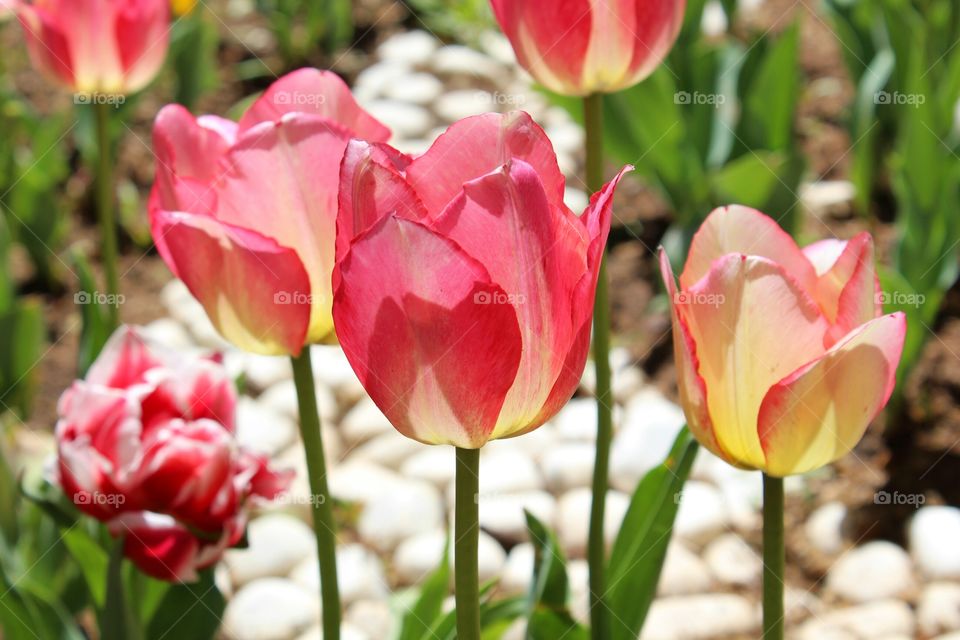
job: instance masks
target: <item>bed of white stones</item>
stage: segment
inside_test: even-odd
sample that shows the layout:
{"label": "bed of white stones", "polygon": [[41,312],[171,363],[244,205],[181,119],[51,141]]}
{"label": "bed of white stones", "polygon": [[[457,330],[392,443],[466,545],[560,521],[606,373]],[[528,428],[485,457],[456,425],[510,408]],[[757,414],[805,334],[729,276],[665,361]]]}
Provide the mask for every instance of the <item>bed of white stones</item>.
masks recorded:
{"label": "bed of white stones", "polygon": [[[359,505],[356,527],[342,532],[338,554],[346,640],[389,639],[400,608],[396,594],[421,581],[439,563],[451,514],[454,453],[450,447],[427,447],[399,436],[365,394],[341,352],[334,347],[313,347],[333,497]],[[245,376],[248,389],[239,406],[239,440],[299,472],[290,495],[251,522],[248,549],[230,551],[218,571],[218,580],[229,599],[221,634],[229,640],[306,640],[320,638],[314,543],[308,524],[309,500],[291,371],[286,359],[249,356],[233,350],[218,337],[201,308],[178,281],[169,283],[162,295],[170,316],[148,325],[155,338],[175,349],[224,348],[228,366]],[[911,551],[880,541],[853,548],[841,533],[846,509],[831,503],[810,515],[804,530],[814,548],[835,560],[825,579],[812,590],[788,587],[789,619],[792,636],[804,640],[897,640],[909,638],[960,639],[960,510],[942,507],[922,508],[909,524]],[[482,455],[480,578],[500,578],[500,594],[525,593],[530,580],[533,554],[525,535],[523,509],[528,509],[555,529],[569,559],[574,614],[585,620],[587,567],[584,559],[596,423],[588,365],[581,393],[549,424],[527,436],[488,445]],[[642,639],[665,640],[759,637],[761,560],[748,542],[759,528],[760,475],[737,471],[702,451],[683,496],[663,578]],[[496,33],[482,38],[480,49],[442,45],[427,32],[415,31],[392,37],[377,50],[377,62],[360,74],[354,90],[362,103],[396,132],[395,145],[409,152],[423,151],[446,124],[472,114],[521,108],[531,113],[547,129],[572,186],[566,197],[574,210],[582,210],[587,200],[575,175],[584,133],[563,111],[549,107],[514,64],[509,44]],[[607,530],[613,536],[639,477],[663,458],[684,420],[680,409],[650,387],[623,351],[616,351],[617,430],[613,447]],[[808,206],[826,206],[851,197],[848,184],[810,184],[803,192]],[[523,637],[521,626],[510,637]]]}

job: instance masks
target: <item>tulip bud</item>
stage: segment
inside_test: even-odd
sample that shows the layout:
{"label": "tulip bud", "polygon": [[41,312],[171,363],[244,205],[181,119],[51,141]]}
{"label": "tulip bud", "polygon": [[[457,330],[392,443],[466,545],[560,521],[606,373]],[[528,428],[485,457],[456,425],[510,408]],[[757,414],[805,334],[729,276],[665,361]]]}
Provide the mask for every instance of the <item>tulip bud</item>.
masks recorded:
{"label": "tulip bud", "polygon": [[852,450],[892,394],[907,327],[903,313],[882,315],[872,239],[866,232],[847,242],[829,240],[801,249],[771,218],[749,208],[732,206],[712,212],[695,236],[678,287],[666,255],[661,249],[661,268],[671,305],[680,397],[692,433],[707,449],[736,466],[760,470],[779,477],[811,471],[832,462]]}
{"label": "tulip bud", "polygon": [[565,95],[584,96],[596,93],[613,93],[633,86],[651,74],[666,56],[680,32],[686,1],[680,0],[492,0],[492,6],[499,24],[510,41],[521,65],[540,83],[552,91]]}

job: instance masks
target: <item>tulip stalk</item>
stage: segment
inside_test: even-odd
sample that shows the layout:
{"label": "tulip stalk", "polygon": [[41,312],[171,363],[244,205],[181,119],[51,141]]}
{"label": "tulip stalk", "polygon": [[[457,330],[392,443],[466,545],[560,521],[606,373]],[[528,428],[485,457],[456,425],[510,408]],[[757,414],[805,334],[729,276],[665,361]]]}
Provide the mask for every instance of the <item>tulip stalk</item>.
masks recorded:
{"label": "tulip stalk", "polygon": [[[592,502],[588,543],[591,630],[594,640],[609,638],[608,620],[604,603],[606,556],[604,534],[605,504],[608,486],[609,459],[612,436],[612,414],[611,371],[609,359],[610,342],[609,287],[607,277],[605,250],[599,272],[594,305],[593,332],[593,352],[596,374],[595,379],[598,422],[592,489]],[[584,119],[586,134],[586,167],[587,187],[592,195],[603,187],[603,94],[594,94],[584,98]]]}
{"label": "tulip stalk", "polygon": [[313,527],[316,540],[321,586],[323,637],[328,640],[338,640],[340,636],[340,626],[341,612],[335,550],[336,536],[332,505],[329,494],[322,434],[309,346],[305,346],[300,355],[291,358],[300,415],[300,428],[306,456],[308,474],[312,497]]}
{"label": "tulip stalk", "polygon": [[784,528],[784,482],[782,478],[776,478],[763,474],[763,483],[763,640],[784,640],[784,581],[785,559]]}
{"label": "tulip stalk", "polygon": [[479,483],[479,462],[480,450],[456,448],[455,551],[454,561],[455,569],[455,589],[457,636],[459,640],[480,640],[478,551],[479,538],[478,505]]}
{"label": "tulip stalk", "polygon": [[109,130],[111,105],[101,101],[97,101],[93,106],[95,114],[98,151],[97,190],[97,207],[100,230],[102,263],[106,279],[107,292],[109,297],[106,307],[111,331],[118,326],[119,307],[117,302],[119,293],[117,225],[114,212],[114,183]]}

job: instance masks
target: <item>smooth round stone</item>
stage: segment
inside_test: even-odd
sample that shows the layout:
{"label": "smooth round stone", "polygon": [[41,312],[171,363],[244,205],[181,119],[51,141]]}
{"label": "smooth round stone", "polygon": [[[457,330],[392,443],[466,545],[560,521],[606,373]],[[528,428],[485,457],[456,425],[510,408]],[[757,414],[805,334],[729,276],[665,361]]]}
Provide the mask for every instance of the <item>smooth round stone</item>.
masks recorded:
{"label": "smooth round stone", "polygon": [[669,544],[657,590],[658,596],[669,596],[688,595],[708,592],[714,583],[707,564],[699,557],[687,548],[682,542],[675,540]]}
{"label": "smooth round stone", "polygon": [[[272,385],[257,397],[257,401],[262,405],[294,420],[299,422],[299,409],[295,383],[291,378]],[[334,422],[338,413],[337,401],[332,392],[325,385],[317,384],[315,390],[318,408],[323,425],[326,426]]]}
{"label": "smooth round stone", "polygon": [[263,390],[279,382],[292,378],[292,370],[289,358],[277,356],[268,356],[253,354],[246,354],[244,361],[244,374],[246,382],[254,389]]}
{"label": "smooth round stone", "polygon": [[586,560],[576,559],[568,561],[567,570],[570,593],[570,609],[573,618],[582,624],[587,624],[589,620],[589,568]]}
{"label": "smooth round stone", "polygon": [[399,151],[410,156],[418,156],[424,154],[432,145],[431,139],[418,139],[412,140],[400,139],[392,140],[391,145]]}
{"label": "smooth round stone", "polygon": [[353,91],[356,99],[362,103],[368,103],[373,100],[382,97],[390,85],[398,77],[410,75],[410,64],[396,61],[381,61],[365,69],[358,74]]}
{"label": "smooth round stone", "polygon": [[907,603],[896,600],[882,600],[863,605],[836,610],[819,615],[802,626],[798,634],[799,640],[832,640],[836,638],[851,638],[851,640],[896,638],[902,636],[913,638],[916,624],[913,612]]}
{"label": "smooth round stone", "polygon": [[437,99],[434,105],[434,110],[441,119],[451,123],[476,115],[499,110],[495,98],[492,94],[481,90],[471,89],[447,92]]}
{"label": "smooth round stone", "polygon": [[905,596],[915,588],[915,583],[910,558],[902,548],[888,541],[873,541],[852,550],[837,560],[828,573],[826,580],[826,590],[854,603],[861,603]]}
{"label": "smooth round stone", "polygon": [[237,401],[236,420],[236,436],[239,444],[254,452],[274,456],[290,446],[297,439],[298,429],[294,422],[288,417],[263,405],[251,398],[244,396]]}
{"label": "smooth round stone", "polygon": [[507,494],[543,489],[544,483],[536,464],[526,455],[519,451],[508,449],[502,449],[492,453],[487,453],[481,458],[479,490],[482,498],[491,495]]}
{"label": "smooth round stone", "polygon": [[[574,398],[562,409],[552,421],[558,437],[562,440],[573,441],[594,442],[596,438],[597,424],[597,413],[596,402],[591,398]],[[619,407],[615,405],[613,413],[614,425],[618,425],[622,413]]]}
{"label": "smooth round stone", "polygon": [[947,506],[929,506],[919,510],[911,520],[908,532],[910,552],[921,572],[932,579],[960,579],[960,509]]}
{"label": "smooth round stone", "polygon": [[[585,211],[589,205],[589,196],[583,191],[574,187],[566,186],[564,193],[564,202],[574,213],[579,214]],[[612,386],[616,388],[620,372],[618,372],[614,379]],[[587,370],[592,370],[592,362],[589,362],[587,368],[585,368],[585,376]],[[595,375],[595,372],[590,375],[592,379]],[[615,397],[621,397],[615,393]]]}
{"label": "smooth round stone", "polygon": [[926,586],[922,592],[917,610],[917,617],[920,630],[924,635],[929,636],[960,630],[960,585],[949,582],[937,582]]}
{"label": "smooth round stone", "polygon": [[401,465],[400,474],[404,477],[429,482],[442,491],[447,489],[455,479],[456,467],[455,450],[451,447],[437,446],[435,447],[427,447],[410,457]]}
{"label": "smooth round stone", "polygon": [[349,460],[329,471],[329,485],[332,495],[338,500],[349,502],[365,504],[386,492],[403,480],[397,474],[371,462],[362,460]]}
{"label": "smooth round stone", "polygon": [[763,566],[760,556],[741,538],[735,534],[725,534],[709,544],[704,553],[704,557],[712,573],[720,583],[736,586],[751,586],[759,583]]}
{"label": "smooth round stone", "polygon": [[349,460],[364,460],[383,467],[396,470],[410,457],[423,450],[423,444],[406,437],[391,428],[388,432],[384,432],[350,451],[347,455]]}
{"label": "smooth round stone", "polygon": [[253,520],[248,527],[248,536],[249,546],[244,549],[230,549],[225,554],[225,563],[229,571],[234,586],[238,587],[260,578],[286,576],[306,556],[315,553],[315,540],[311,528],[298,519],[284,514],[269,514]]}
{"label": "smooth round stone", "polygon": [[729,594],[709,594],[705,595],[675,596],[656,599],[652,604],[640,638],[644,640],[704,640],[729,636],[750,634],[758,629],[760,621],[758,608],[744,596]]}
{"label": "smooth round stone", "polygon": [[707,37],[718,37],[727,32],[728,22],[724,8],[718,0],[710,0],[704,7],[701,23],[701,30]]}
{"label": "smooth round stone", "polygon": [[584,148],[585,140],[585,134],[583,128],[579,125],[571,121],[555,124],[546,128],[546,133],[557,152],[562,152],[572,154],[578,153]]}
{"label": "smooth round stone", "polygon": [[481,495],[479,505],[479,519],[481,527],[502,542],[516,543],[527,539],[527,528],[524,510],[529,511],[547,526],[553,527],[556,515],[557,507],[555,498],[545,491],[527,491],[523,493],[495,495]]}
{"label": "smooth round stone", "polygon": [[612,484],[623,491],[632,492],[641,478],[651,469],[662,463],[669,453],[676,438],[685,421],[682,410],[654,390],[645,390],[633,397],[626,406],[621,428],[615,436],[610,463]]}
{"label": "smooth round stone", "polygon": [[531,543],[526,542],[514,546],[508,554],[499,585],[505,596],[527,594],[532,581],[532,576],[535,560],[535,549]]}
{"label": "smooth round stone", "polygon": [[482,51],[495,60],[506,66],[511,67],[517,64],[517,60],[510,42],[504,35],[497,31],[491,30],[482,33],[479,38],[479,43]]}
{"label": "smooth round stone", "polygon": [[690,480],[686,482],[680,498],[680,506],[675,520],[674,531],[676,535],[683,539],[697,543],[701,543],[711,539],[719,532],[724,530],[729,522],[728,516],[722,496],[716,488],[703,482]]}
{"label": "smooth round stone", "polygon": [[394,432],[394,428],[387,418],[371,399],[367,397],[362,399],[346,413],[340,423],[340,431],[347,442],[354,445],[368,440],[383,433]]}
{"label": "smooth round stone", "polygon": [[572,442],[560,444],[546,452],[541,461],[541,468],[548,489],[556,493],[561,493],[572,489],[591,486],[592,476],[596,453],[594,445],[587,443]]}
{"label": "smooth round stone", "polygon": [[[447,533],[441,529],[412,537],[402,542],[395,552],[393,565],[402,584],[421,584],[439,565],[442,559],[444,548],[447,543]],[[484,582],[499,577],[506,560],[506,553],[497,541],[481,530],[478,545],[478,569],[480,582]],[[449,560],[452,568],[454,559],[451,549]]]}
{"label": "smooth round stone", "polygon": [[[293,471],[293,477],[286,490],[270,501],[264,503],[261,508],[264,512],[288,512],[310,523],[312,510],[315,500],[310,486],[305,452],[302,446],[298,443],[290,447],[274,458],[274,465],[276,469],[284,471]],[[325,453],[328,460],[328,467],[332,467],[332,462],[338,458],[340,447],[338,435],[332,428],[324,426],[323,431]]]}
{"label": "smooth round stone", "polygon": [[[371,640],[366,633],[352,625],[344,623],[340,628],[340,640]],[[297,638],[297,640],[323,640],[323,633],[321,625],[316,625],[308,631]]]}
{"label": "smooth round stone", "polygon": [[379,57],[384,60],[399,62],[412,65],[421,65],[427,63],[438,48],[440,43],[436,37],[422,30],[417,30],[395,34],[390,37],[377,47],[376,52]]}
{"label": "smooth round stone", "polygon": [[367,103],[365,107],[370,114],[392,130],[395,136],[399,138],[415,139],[424,136],[433,125],[433,118],[427,110],[420,106],[392,100],[374,100]]}
{"label": "smooth round stone", "polygon": [[367,395],[364,389],[340,347],[315,345],[311,349],[314,378],[318,384],[322,384],[334,392],[339,402],[346,406],[351,405]]}
{"label": "smooth round stone", "polygon": [[856,198],[856,189],[852,182],[846,181],[821,181],[802,186],[800,192],[801,201],[810,210],[816,212],[851,203]]}
{"label": "smooth round stone", "polygon": [[[341,601],[345,606],[360,600],[386,598],[388,594],[387,582],[380,559],[368,549],[358,544],[339,545],[336,551],[338,582]],[[290,574],[290,578],[299,585],[315,593],[319,593],[321,583],[316,555],[301,561]]]}
{"label": "smooth round stone", "polygon": [[431,64],[434,71],[438,73],[452,75],[462,75],[487,79],[496,82],[502,79],[504,72],[504,67],[492,59],[468,47],[459,45],[449,45],[439,49],[431,59]]}
{"label": "smooth round stone", "polygon": [[[581,488],[568,492],[558,500],[557,534],[562,547],[569,556],[583,556],[587,548],[592,501],[591,489]],[[611,490],[607,494],[604,522],[604,536],[606,544],[610,547],[615,539],[630,501],[629,497],[622,493]]]}
{"label": "smooth round stone", "polygon": [[319,618],[319,602],[315,595],[288,580],[276,578],[265,578],[250,583],[241,589],[228,603],[224,614],[222,632],[228,640],[289,640],[315,624]]}
{"label": "smooth round stone", "polygon": [[190,327],[197,319],[206,319],[206,313],[202,305],[196,300],[182,281],[175,279],[164,285],[160,294],[161,302],[169,314],[183,325]]}
{"label": "smooth round stone", "polygon": [[483,451],[488,455],[505,451],[525,453],[531,460],[540,461],[544,453],[557,443],[558,437],[554,424],[549,422],[521,437],[495,440],[489,442],[483,447]]}
{"label": "smooth round stone", "polygon": [[443,85],[435,76],[425,73],[416,73],[397,77],[388,83],[383,94],[387,99],[424,106],[432,103],[442,95]]}
{"label": "smooth round stone", "polygon": [[847,507],[839,502],[831,502],[821,506],[811,515],[804,526],[805,533],[812,546],[822,553],[829,555],[834,555],[839,553],[843,550],[845,542],[843,532],[843,524],[847,514]]}
{"label": "smooth round stone", "polygon": [[195,349],[196,345],[191,338],[190,334],[180,322],[171,318],[160,318],[142,327],[141,332],[151,341],[173,351],[184,351]]}
{"label": "smooth round stone", "polygon": [[436,488],[426,482],[403,480],[392,485],[372,498],[367,504],[359,520],[358,531],[361,539],[380,551],[390,551],[407,538],[439,528],[443,525],[444,512],[440,495]]}
{"label": "smooth round stone", "polygon": [[389,604],[382,600],[361,600],[348,607],[343,621],[351,624],[364,633],[372,640],[388,637],[392,637],[392,630],[395,622]]}

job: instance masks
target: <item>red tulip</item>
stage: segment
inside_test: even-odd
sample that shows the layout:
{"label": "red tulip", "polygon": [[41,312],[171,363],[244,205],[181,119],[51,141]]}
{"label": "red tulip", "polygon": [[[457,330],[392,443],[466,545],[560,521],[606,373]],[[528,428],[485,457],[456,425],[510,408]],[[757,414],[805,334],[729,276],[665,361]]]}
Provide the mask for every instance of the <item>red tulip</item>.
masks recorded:
{"label": "red tulip", "polygon": [[126,553],[145,573],[164,580],[192,580],[199,570],[217,561],[222,550],[240,541],[245,527],[248,500],[274,497],[285,488],[288,477],[269,468],[265,459],[238,449],[233,437],[235,390],[223,367],[209,359],[174,359],[151,347],[134,329],[121,328],[110,340],[84,381],[78,381],[60,398],[57,431],[60,485],[81,511],[107,523],[114,535],[123,535]]}
{"label": "red tulip", "polygon": [[633,86],[651,74],[667,55],[681,29],[686,0],[492,0],[492,6],[499,24],[511,42],[521,65],[540,83],[551,90],[564,95],[586,96],[595,93],[613,93]]}
{"label": "red tulip", "polygon": [[157,248],[171,270],[184,281],[224,337],[247,351],[271,355],[298,354],[305,344],[333,341],[331,274],[333,269],[339,164],[348,141],[354,136],[384,142],[390,132],[357,105],[345,84],[332,73],[303,68],[276,81],[237,123],[213,116],[194,117],[179,105],[166,106],[157,117],[153,136],[159,166],[150,204],[152,232]]}
{"label": "red tulip", "polygon": [[661,269],[671,300],[680,395],[691,431],[706,448],[736,466],[761,470],[778,477],[810,471],[834,461],[851,450],[892,394],[906,330],[904,314],[882,315],[871,237],[864,232],[847,242],[828,240],[801,249],[773,220],[752,209],[734,206],[713,211],[694,237],[678,289],[667,257],[661,252]]}
{"label": "red tulip", "polygon": [[518,112],[503,116],[492,114],[470,118],[453,125],[423,156],[410,160],[389,147],[356,141],[347,148],[342,169],[333,315],[343,350],[370,396],[400,432],[421,442],[478,448],[491,439],[513,436],[535,429],[555,414],[573,394],[585,364],[590,338],[593,299],[601,253],[609,230],[612,195],[619,177],[605,187],[580,218],[563,204],[564,181],[548,138],[527,114]]}
{"label": "red tulip", "polygon": [[168,45],[170,10],[168,0],[20,0],[13,2],[25,34],[28,50],[34,66],[46,75],[77,92],[109,94],[130,94],[146,86],[158,73],[164,61]]}

